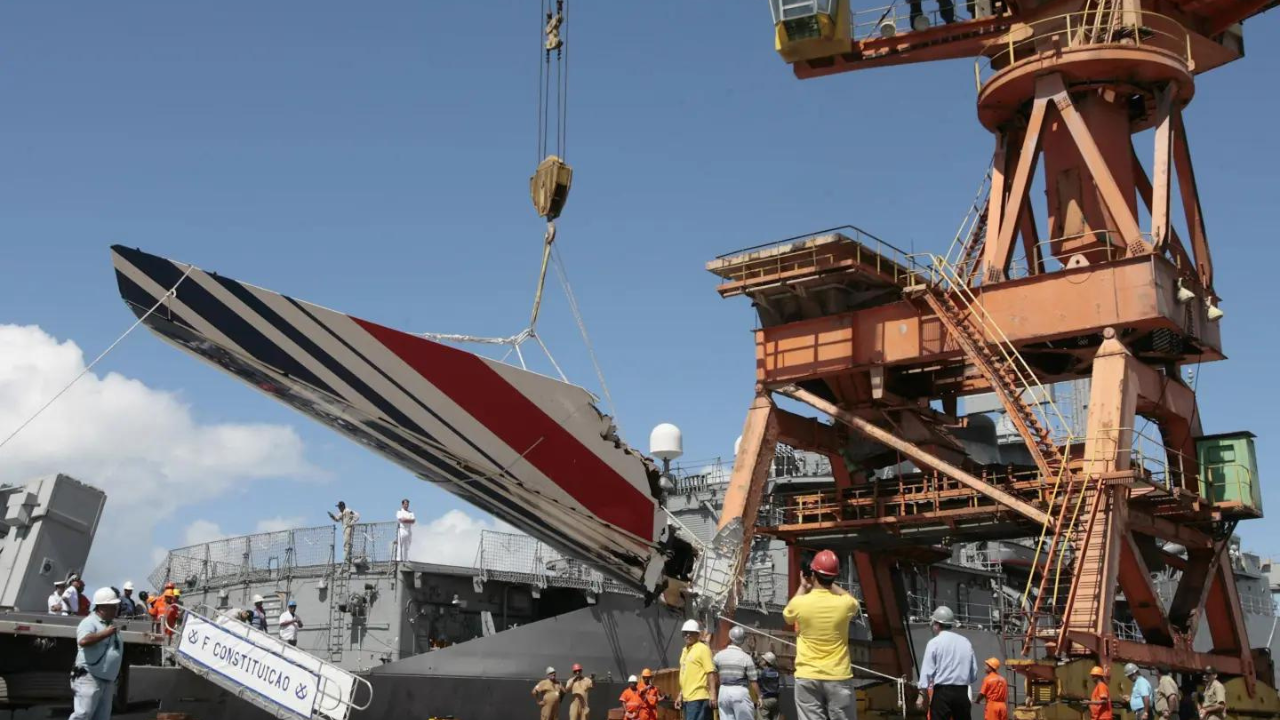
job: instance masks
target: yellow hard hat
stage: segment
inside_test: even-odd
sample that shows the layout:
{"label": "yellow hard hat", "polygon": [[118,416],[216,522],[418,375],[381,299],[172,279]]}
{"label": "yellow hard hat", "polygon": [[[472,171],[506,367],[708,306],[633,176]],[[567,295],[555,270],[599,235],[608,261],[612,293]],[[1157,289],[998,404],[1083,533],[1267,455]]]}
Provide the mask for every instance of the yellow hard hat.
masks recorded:
{"label": "yellow hard hat", "polygon": [[993,670],[998,671],[1001,666],[1001,662],[998,658],[992,657],[985,661],[985,664]]}
{"label": "yellow hard hat", "polygon": [[651,669],[646,668],[641,672],[641,677],[652,677],[653,674]]}
{"label": "yellow hard hat", "polygon": [[1098,666],[1094,666],[1090,672],[1090,677],[1104,678],[1106,674],[1102,667]]}

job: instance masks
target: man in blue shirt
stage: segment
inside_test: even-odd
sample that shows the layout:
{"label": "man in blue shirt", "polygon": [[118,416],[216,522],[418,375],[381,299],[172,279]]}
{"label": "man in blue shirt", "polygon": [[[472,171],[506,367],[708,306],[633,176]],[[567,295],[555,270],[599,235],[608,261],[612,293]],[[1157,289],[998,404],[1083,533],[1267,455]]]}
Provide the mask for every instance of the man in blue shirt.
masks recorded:
{"label": "man in blue shirt", "polygon": [[263,607],[264,599],[261,595],[254,595],[252,599],[253,605],[249,624],[252,627],[266,633],[268,632],[267,616]]}
{"label": "man in blue shirt", "polygon": [[69,720],[109,720],[115,691],[115,684],[121,667],[123,643],[118,634],[119,627],[113,624],[119,607],[119,597],[112,588],[100,588],[93,595],[94,610],[79,623],[76,636],[78,648],[75,665],[71,674],[71,685],[74,695],[73,712]]}
{"label": "man in blue shirt", "polygon": [[132,581],[126,581],[123,586],[123,591],[120,600],[118,613],[118,617],[131,618],[137,614],[137,605],[132,596],[134,589]]}
{"label": "man in blue shirt", "polygon": [[1134,712],[1135,720],[1151,720],[1152,714],[1153,693],[1151,684],[1140,672],[1138,667],[1132,663],[1128,663],[1124,669],[1125,676],[1132,682],[1132,688],[1129,695],[1123,698],[1129,705],[1130,709]]}
{"label": "man in blue shirt", "polygon": [[970,720],[971,714],[970,688],[978,680],[978,666],[970,640],[950,630],[955,624],[955,615],[947,606],[939,606],[931,617],[934,636],[926,646],[918,684],[921,706],[927,692],[931,720]]}

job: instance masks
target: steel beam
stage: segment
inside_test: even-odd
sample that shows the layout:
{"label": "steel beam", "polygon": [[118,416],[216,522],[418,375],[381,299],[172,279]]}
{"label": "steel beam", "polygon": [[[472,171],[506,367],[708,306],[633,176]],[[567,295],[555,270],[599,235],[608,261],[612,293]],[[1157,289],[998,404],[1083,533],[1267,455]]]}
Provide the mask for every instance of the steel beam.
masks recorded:
{"label": "steel beam", "polygon": [[1170,647],[1110,638],[1103,639],[1092,633],[1074,631],[1068,634],[1071,641],[1101,655],[1109,648],[1111,652],[1107,653],[1112,660],[1148,666],[1164,666],[1174,670],[1193,673],[1202,672],[1205,666],[1212,665],[1221,673],[1229,675],[1243,675],[1246,669],[1240,658],[1235,656],[1196,652],[1184,647]]}
{"label": "steel beam", "polygon": [[1007,197],[1000,215],[1001,223],[995,244],[989,243],[984,247],[984,282],[991,280],[993,271],[999,271],[999,280],[1005,277],[1012,257],[1013,241],[1035,172],[1043,137],[1043,128],[1048,104],[1054,93],[1052,86],[1043,84],[1043,80],[1037,82],[1036,96],[1017,159],[1017,163]]}
{"label": "steel beam", "polygon": [[904,599],[898,596],[893,577],[892,558],[866,551],[853,551],[852,556],[866,605],[865,610],[873,639],[891,641],[895,651],[894,669],[888,674],[904,677],[910,677],[914,663],[907,631],[907,624],[902,612]]}
{"label": "steel beam", "polygon": [[1192,249],[1202,285],[1208,292],[1213,293],[1213,265],[1188,142],[1180,108],[1175,110],[1173,114],[1174,129],[1173,156]]}
{"label": "steel beam", "polygon": [[1171,174],[1170,159],[1172,136],[1172,109],[1173,99],[1176,94],[1176,83],[1171,83],[1157,91],[1154,167],[1154,194],[1151,208],[1153,248],[1158,252],[1163,250],[1168,238],[1170,214],[1170,180]]}
{"label": "steel beam", "polygon": [[[1108,326],[1118,330],[1166,328],[1181,332],[1185,318],[1183,307],[1175,303],[1172,290],[1180,271],[1162,256],[1150,255],[1045,274],[984,287],[980,298],[984,311],[1016,346],[1098,333]],[[870,308],[762,328],[756,331],[757,381],[775,386],[808,379],[848,377],[852,370],[878,365],[888,367],[962,358],[963,351],[948,337],[941,320],[906,300]],[[1210,361],[1222,358],[1215,350],[1220,341],[1216,324],[1200,323],[1200,343],[1211,349],[1199,360]],[[1001,342],[1001,338],[988,336],[987,343]]]}
{"label": "steel beam", "polygon": [[[756,526],[756,521],[766,482],[772,465],[778,439],[778,425],[774,403],[766,393],[755,398],[748,412],[734,465],[724,497],[717,530],[721,530],[731,523],[740,522],[743,528],[742,549],[739,556],[735,575],[740,577],[749,557]],[[730,603],[725,609],[725,615],[731,617],[737,601],[736,592],[731,595]]]}
{"label": "steel beam", "polygon": [[820,397],[811,392],[795,386],[780,387],[777,392],[809,405],[827,414],[865,436],[901,453],[923,467],[928,467],[971,487],[997,502],[1040,525],[1052,527],[1054,522],[1041,510],[996,487],[977,478],[915,445],[900,439],[879,427]]}
{"label": "steel beam", "polygon": [[1052,94],[1055,105],[1093,178],[1105,207],[1115,222],[1128,247],[1134,247],[1135,243],[1145,245],[1142,239],[1141,231],[1130,205],[1125,201],[1124,196],[1102,152],[1096,143],[1090,128],[1073,103],[1060,75],[1052,74],[1039,79],[1037,83],[1037,95],[1042,84]]}

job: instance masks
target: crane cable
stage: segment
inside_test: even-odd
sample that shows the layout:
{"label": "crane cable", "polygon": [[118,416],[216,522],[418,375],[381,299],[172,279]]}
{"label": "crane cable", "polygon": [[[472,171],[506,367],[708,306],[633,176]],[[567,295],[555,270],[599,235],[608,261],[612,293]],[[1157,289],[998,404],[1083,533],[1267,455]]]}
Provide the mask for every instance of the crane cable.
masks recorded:
{"label": "crane cable", "polygon": [[547,221],[540,267],[528,325],[518,333],[505,337],[484,337],[458,334],[418,333],[421,337],[438,341],[502,345],[509,347],[500,360],[504,363],[514,352],[522,368],[528,369],[520,345],[529,340],[536,341],[563,382],[570,382],[537,332],[537,325],[544,295],[548,266],[553,263],[569,307],[589,356],[603,395],[616,426],[617,411],[555,241],[557,232],[556,222],[568,193],[573,171],[564,161],[566,152],[568,79],[567,0],[540,0],[539,73],[537,84],[537,170],[531,181],[531,193],[536,209]]}

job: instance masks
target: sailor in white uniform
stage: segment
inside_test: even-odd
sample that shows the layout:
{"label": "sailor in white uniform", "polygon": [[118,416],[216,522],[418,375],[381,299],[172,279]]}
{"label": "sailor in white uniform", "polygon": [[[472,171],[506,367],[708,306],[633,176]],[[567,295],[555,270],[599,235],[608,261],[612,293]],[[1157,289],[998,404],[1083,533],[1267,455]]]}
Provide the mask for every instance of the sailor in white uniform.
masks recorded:
{"label": "sailor in white uniform", "polygon": [[407,499],[402,499],[401,508],[396,514],[397,532],[395,559],[401,562],[409,561],[409,549],[411,545],[413,525],[417,522],[414,514],[409,508],[411,502]]}

